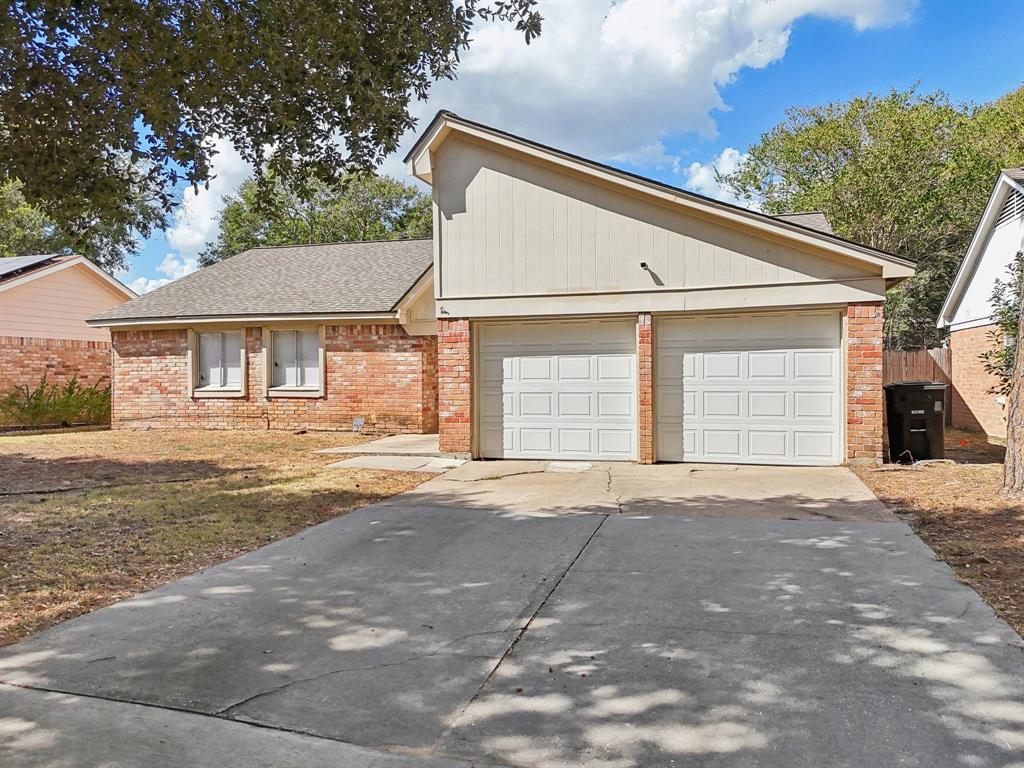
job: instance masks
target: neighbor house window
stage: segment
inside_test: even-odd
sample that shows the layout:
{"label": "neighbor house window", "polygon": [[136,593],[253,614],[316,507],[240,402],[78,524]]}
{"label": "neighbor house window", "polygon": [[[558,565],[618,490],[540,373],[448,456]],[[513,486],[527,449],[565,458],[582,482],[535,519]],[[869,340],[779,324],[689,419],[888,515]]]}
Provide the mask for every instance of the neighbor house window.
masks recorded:
{"label": "neighbor house window", "polygon": [[272,330],[270,386],[275,389],[302,390],[319,392],[322,384],[321,367],[321,333],[317,328],[307,330]]}
{"label": "neighbor house window", "polygon": [[223,332],[200,332],[196,334],[196,343],[198,359],[195,371],[195,390],[214,390],[241,391],[243,378],[241,353],[242,349],[242,333],[238,331],[225,331]]}

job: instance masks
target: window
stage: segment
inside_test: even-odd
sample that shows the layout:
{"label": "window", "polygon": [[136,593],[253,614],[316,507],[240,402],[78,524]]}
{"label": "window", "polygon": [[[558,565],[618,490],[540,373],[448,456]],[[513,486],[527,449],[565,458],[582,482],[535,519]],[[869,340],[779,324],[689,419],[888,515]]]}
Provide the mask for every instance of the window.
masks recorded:
{"label": "window", "polygon": [[320,343],[320,332],[316,329],[310,330],[284,330],[272,332],[272,372],[270,382],[272,388],[312,390],[319,391],[321,386]]}
{"label": "window", "polygon": [[242,335],[240,331],[204,332],[196,334],[196,345],[198,349],[198,362],[195,373],[195,390],[227,390],[240,392],[242,388]]}

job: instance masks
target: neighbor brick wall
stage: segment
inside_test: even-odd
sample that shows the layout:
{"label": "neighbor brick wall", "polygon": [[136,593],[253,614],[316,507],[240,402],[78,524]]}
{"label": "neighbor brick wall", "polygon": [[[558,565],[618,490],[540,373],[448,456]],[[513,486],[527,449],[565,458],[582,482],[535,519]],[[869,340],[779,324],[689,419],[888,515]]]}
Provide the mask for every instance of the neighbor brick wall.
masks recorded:
{"label": "neighbor brick wall", "polygon": [[440,450],[447,453],[469,454],[472,450],[472,346],[470,321],[465,319],[441,319],[438,324],[437,348],[438,352],[438,415]]}
{"label": "neighbor brick wall", "polygon": [[847,305],[847,462],[856,464],[881,463],[883,456],[883,302],[867,302]]}
{"label": "neighbor brick wall", "polygon": [[654,343],[652,317],[650,313],[640,313],[637,318],[638,414],[638,461],[641,465],[654,463],[654,427],[653,404],[654,399],[653,386],[653,347]]}
{"label": "neighbor brick wall", "polygon": [[111,375],[111,346],[109,342],[12,336],[0,336],[0,397],[20,386],[35,387],[45,374],[49,383],[64,384],[74,376],[83,386],[105,385]]}
{"label": "neighbor brick wall", "polygon": [[953,426],[961,429],[984,432],[988,435],[1000,439],[1006,439],[1006,419],[1005,406],[996,400],[1000,396],[990,392],[991,388],[998,385],[999,381],[997,377],[986,372],[979,355],[992,347],[992,341],[988,334],[997,327],[993,324],[955,331],[950,334],[949,341],[951,356],[952,400],[951,417]]}
{"label": "neighbor brick wall", "polygon": [[295,429],[300,428],[350,430],[354,418],[365,418],[364,431],[376,433],[424,433],[436,429],[436,403],[428,398],[436,387],[436,338],[432,336],[409,336],[400,325],[336,325],[326,327],[325,397],[263,397],[263,351],[262,328],[246,328],[247,372],[246,396],[235,398],[188,398],[187,329],[114,332],[112,425],[116,428],[174,427]]}

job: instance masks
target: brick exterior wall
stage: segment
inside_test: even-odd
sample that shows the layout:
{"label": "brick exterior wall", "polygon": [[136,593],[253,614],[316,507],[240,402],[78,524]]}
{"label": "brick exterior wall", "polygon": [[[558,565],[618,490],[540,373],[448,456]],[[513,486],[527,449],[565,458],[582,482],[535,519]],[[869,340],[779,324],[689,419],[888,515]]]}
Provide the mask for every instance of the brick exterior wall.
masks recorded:
{"label": "brick exterior wall", "polygon": [[437,407],[435,398],[437,370],[436,337],[408,335],[400,325],[337,325],[326,327],[325,397],[263,397],[263,347],[262,328],[245,328],[247,359],[246,395],[234,398],[188,398],[187,330],[118,331],[113,334],[113,382],[112,427],[117,428],[233,428],[350,430],[354,418],[365,418],[364,431],[375,433],[428,433],[437,428]]}
{"label": "brick exterior wall", "polygon": [[951,413],[952,425],[957,428],[973,431],[981,431],[997,439],[1006,439],[1006,406],[998,401],[999,396],[989,391],[999,383],[998,378],[986,372],[979,355],[992,347],[992,341],[989,334],[997,325],[989,324],[984,326],[955,331],[950,334],[949,341],[951,356],[952,400]]}
{"label": "brick exterior wall", "polygon": [[883,375],[883,303],[879,302],[851,303],[847,309],[847,347],[846,351],[847,387],[847,462],[854,464],[878,464],[883,460],[884,410]]}
{"label": "brick exterior wall", "polygon": [[111,373],[111,346],[109,342],[25,337],[0,336],[0,397],[20,386],[35,387],[45,374],[49,383],[63,384],[76,375],[80,384],[86,386],[103,385],[109,381]]}
{"label": "brick exterior wall", "polygon": [[437,349],[438,353],[438,414],[440,451],[457,454],[470,454],[472,450],[473,401],[472,388],[472,338],[470,321],[465,319],[441,319],[438,325]]}
{"label": "brick exterior wall", "polygon": [[650,313],[640,313],[637,320],[638,412],[638,464],[650,464],[654,462],[655,446],[653,404],[654,400],[653,383],[653,355],[654,345],[652,317]]}

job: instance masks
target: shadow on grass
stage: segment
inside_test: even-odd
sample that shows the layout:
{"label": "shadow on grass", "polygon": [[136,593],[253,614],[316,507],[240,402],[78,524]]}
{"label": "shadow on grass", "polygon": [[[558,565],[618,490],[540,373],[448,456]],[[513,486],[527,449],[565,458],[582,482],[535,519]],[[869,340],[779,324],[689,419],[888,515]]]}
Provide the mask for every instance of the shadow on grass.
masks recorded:
{"label": "shadow on grass", "polygon": [[201,459],[191,459],[123,461],[116,458],[78,457],[41,458],[27,453],[0,453],[0,497],[38,493],[50,493],[120,485],[169,482],[207,478],[231,472],[252,470],[253,467],[227,467],[216,461]]}

